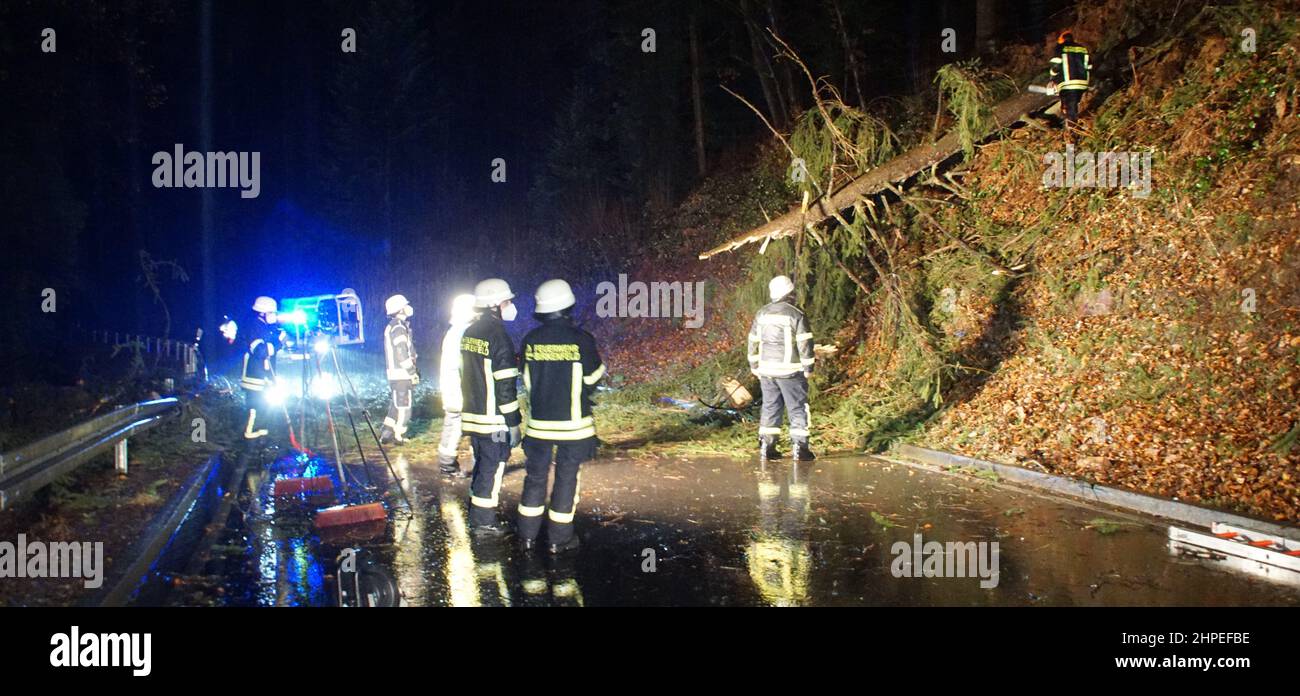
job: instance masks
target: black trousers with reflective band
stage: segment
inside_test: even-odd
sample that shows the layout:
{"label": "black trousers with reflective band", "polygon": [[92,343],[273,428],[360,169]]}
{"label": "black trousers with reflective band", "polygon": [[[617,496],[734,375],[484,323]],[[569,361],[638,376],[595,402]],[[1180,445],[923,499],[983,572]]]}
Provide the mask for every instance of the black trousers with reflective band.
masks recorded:
{"label": "black trousers with reflective band", "polygon": [[[574,520],[579,494],[579,466],[594,457],[598,441],[594,437],[576,441],[552,441],[526,436],[522,443],[526,459],[526,475],[520,500],[518,530],[520,538],[537,539],[545,520],[548,542],[554,544],[566,544],[574,535]],[[555,466],[554,482],[551,488],[549,505],[547,505],[547,484],[552,462]]]}
{"label": "black trousers with reflective band", "polygon": [[474,467],[470,484],[471,494],[469,521],[471,526],[496,524],[498,520],[497,511],[500,495],[501,485],[506,463],[510,455],[510,449],[507,434],[503,432],[496,435],[470,434],[471,444],[474,457]]}
{"label": "black trousers with reflective band", "polygon": [[1060,100],[1065,123],[1067,127],[1077,122],[1079,106],[1083,95],[1086,90],[1062,90],[1060,93]]}
{"label": "black trousers with reflective band", "polygon": [[269,434],[270,425],[272,421],[271,410],[264,391],[257,391],[245,389],[244,392],[247,411],[247,418],[243,435],[246,440],[255,441]]}

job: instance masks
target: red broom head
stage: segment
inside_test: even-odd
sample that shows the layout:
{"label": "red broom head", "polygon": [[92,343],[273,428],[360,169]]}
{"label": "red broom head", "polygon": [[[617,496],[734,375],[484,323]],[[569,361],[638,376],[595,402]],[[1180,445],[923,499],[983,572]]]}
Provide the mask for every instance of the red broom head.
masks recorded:
{"label": "red broom head", "polygon": [[315,518],[315,525],[318,530],[331,530],[346,526],[367,524],[386,520],[387,514],[384,506],[379,502],[352,506],[336,506],[319,511]]}
{"label": "red broom head", "polygon": [[277,497],[285,497],[306,494],[332,493],[333,483],[329,476],[319,476],[306,478],[288,478],[277,480],[274,485],[273,494]]}

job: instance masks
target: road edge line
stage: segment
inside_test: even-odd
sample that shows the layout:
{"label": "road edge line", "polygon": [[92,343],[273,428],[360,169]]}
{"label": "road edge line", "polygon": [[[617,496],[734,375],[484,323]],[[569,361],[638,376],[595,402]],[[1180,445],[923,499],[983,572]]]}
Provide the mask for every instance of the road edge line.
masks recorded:
{"label": "road edge line", "polygon": [[1077,479],[1035,471],[1012,465],[1001,464],[907,444],[899,444],[893,451],[902,463],[914,462],[941,467],[969,467],[991,471],[1012,482],[1078,499],[1109,505],[1180,522],[1209,528],[1216,522],[1223,522],[1300,542],[1300,528],[1200,506],[1092,483]]}

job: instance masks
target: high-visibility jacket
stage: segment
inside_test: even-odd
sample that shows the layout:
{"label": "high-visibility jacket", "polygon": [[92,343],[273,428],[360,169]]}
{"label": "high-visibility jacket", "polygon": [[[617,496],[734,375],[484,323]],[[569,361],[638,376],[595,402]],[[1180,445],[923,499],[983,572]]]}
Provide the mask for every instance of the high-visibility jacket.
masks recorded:
{"label": "high-visibility jacket", "polygon": [[462,366],[461,341],[468,324],[453,323],[442,340],[439,368],[439,388],[441,392],[442,404],[445,411],[462,411],[463,398],[461,391],[461,372]]}
{"label": "high-visibility jacket", "polygon": [[411,341],[409,325],[403,320],[394,316],[385,328],[384,335],[384,341],[386,368],[386,376],[389,381],[412,381],[416,372],[416,353]]}
{"label": "high-visibility jacket", "polygon": [[597,349],[595,339],[590,333],[573,325],[571,318],[557,316],[544,319],[542,325],[527,333],[522,346],[522,360],[524,381],[529,393],[529,416],[524,435],[542,440],[561,441],[580,440],[596,436],[591,399],[596,384],[606,372]]}
{"label": "high-visibility jacket", "polygon": [[811,372],[814,365],[813,336],[803,312],[788,302],[781,300],[766,305],[757,312],[748,337],[748,356],[751,372],[761,377],[787,377],[803,372]]}
{"label": "high-visibility jacket", "polygon": [[516,383],[519,373],[517,358],[512,340],[507,333],[500,317],[490,312],[486,312],[466,328],[460,343],[461,365],[462,431],[473,434],[488,434],[504,431],[521,423]]}
{"label": "high-visibility jacket", "polygon": [[1051,80],[1057,84],[1058,91],[1079,90],[1085,90],[1089,88],[1090,73],[1091,69],[1089,51],[1084,47],[1071,41],[1057,46],[1056,54],[1051,60]]}
{"label": "high-visibility jacket", "polygon": [[271,383],[274,373],[275,354],[281,341],[281,333],[277,328],[257,322],[254,326],[254,335],[244,354],[240,383],[241,387],[250,391],[264,391]]}

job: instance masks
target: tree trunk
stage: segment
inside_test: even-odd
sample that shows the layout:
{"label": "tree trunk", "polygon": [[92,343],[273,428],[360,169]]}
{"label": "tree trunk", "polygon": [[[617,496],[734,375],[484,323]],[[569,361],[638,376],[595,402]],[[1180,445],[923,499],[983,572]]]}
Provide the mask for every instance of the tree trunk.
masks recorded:
{"label": "tree trunk", "polygon": [[[775,239],[792,236],[804,229],[804,224],[816,224],[850,207],[862,198],[883,191],[952,156],[961,150],[960,138],[954,129],[934,143],[920,145],[855,179],[828,196],[823,196],[812,202],[805,211],[798,205],[782,216],[699,255],[703,259],[769,238]],[[998,104],[993,111],[994,121],[1002,127],[1010,126],[1027,115],[1055,104],[1054,97],[1033,93],[1024,93],[1012,97]]]}
{"label": "tree trunk", "polygon": [[845,93],[851,85],[857,98],[857,106],[861,107],[865,105],[865,99],[862,89],[860,69],[857,60],[855,49],[847,31],[840,5],[838,0],[831,0],[831,5],[835,16],[836,24],[845,58],[848,75],[846,81],[850,84],[845,86]]}
{"label": "tree trunk", "polygon": [[977,55],[992,51],[997,25],[997,0],[976,0],[976,44],[975,49]]}
{"label": "tree trunk", "polygon": [[[215,214],[214,207],[215,203],[212,188],[204,187],[200,193],[200,236],[202,276],[203,327],[209,331],[216,323],[216,285],[217,266],[214,223]],[[212,117],[213,99],[213,1],[205,0],[200,7],[200,55],[199,150],[210,153],[213,149],[213,121]]]}
{"label": "tree trunk", "polygon": [[701,91],[699,45],[697,27],[697,18],[695,14],[691,14],[689,21],[689,38],[691,69],[691,85],[694,119],[694,124],[698,175],[703,176],[706,171],[706,155]]}
{"label": "tree trunk", "polygon": [[763,47],[763,41],[760,34],[761,30],[751,18],[747,0],[742,0],[741,7],[751,47],[753,64],[761,85],[765,101],[768,106],[770,120],[776,128],[782,128],[786,125],[787,119],[775,80],[772,74],[770,65]]}
{"label": "tree trunk", "polygon": [[[778,85],[778,96],[781,100],[782,108],[789,121],[799,109],[799,99],[797,98],[790,61],[782,59],[779,72],[768,64]],[[767,0],[766,5],[768,20],[768,25],[777,36],[783,35],[778,23],[773,0]],[[770,46],[772,41],[767,40]]]}

